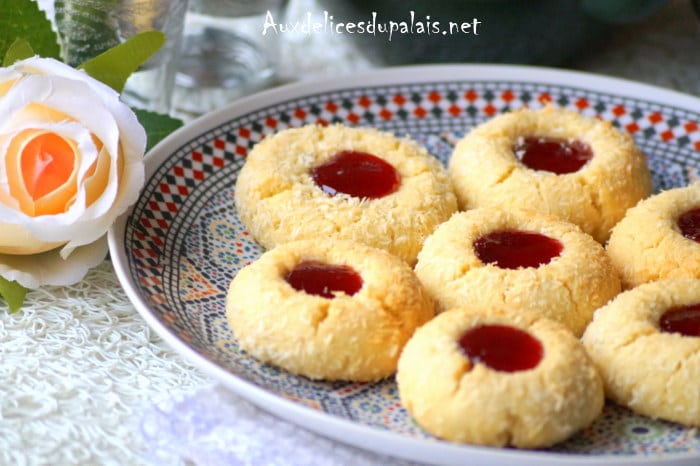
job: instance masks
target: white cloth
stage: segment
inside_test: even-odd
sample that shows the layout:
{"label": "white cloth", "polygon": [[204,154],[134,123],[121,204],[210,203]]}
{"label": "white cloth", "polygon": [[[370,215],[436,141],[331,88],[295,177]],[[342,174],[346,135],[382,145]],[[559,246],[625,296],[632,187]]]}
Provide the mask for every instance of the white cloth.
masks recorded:
{"label": "white cloth", "polygon": [[369,466],[373,465],[394,466],[408,466],[410,463],[367,452],[326,439],[272,416],[220,386],[210,385],[187,396],[169,399],[155,406],[144,414],[140,429],[149,447],[145,457],[150,463],[164,466],[184,463],[192,465],[205,466],[225,465],[248,466],[272,465],[279,466]]}

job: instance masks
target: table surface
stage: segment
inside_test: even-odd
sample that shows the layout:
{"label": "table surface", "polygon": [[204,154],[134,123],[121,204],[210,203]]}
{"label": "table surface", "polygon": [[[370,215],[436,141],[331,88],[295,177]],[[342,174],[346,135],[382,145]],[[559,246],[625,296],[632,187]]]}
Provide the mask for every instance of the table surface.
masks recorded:
{"label": "table surface", "polygon": [[[0,306],[0,465],[47,464],[339,464],[406,464],[329,441],[278,420],[218,386],[214,381],[184,360],[147,327],[122,290],[108,259],[91,271],[83,281],[71,287],[50,287],[29,292],[24,309],[12,315]],[[637,80],[700,96],[700,25],[687,1],[673,0],[654,17],[641,23],[620,28],[603,49],[591,51],[573,64],[573,68]],[[334,73],[371,67],[359,51],[344,43],[313,43],[314,38],[296,38],[284,44],[286,61],[282,66],[288,79],[330,76]],[[292,0],[297,12],[316,7],[312,0]],[[203,423],[202,412],[213,416]],[[266,448],[273,441],[276,448]],[[234,419],[235,425],[224,425]]]}

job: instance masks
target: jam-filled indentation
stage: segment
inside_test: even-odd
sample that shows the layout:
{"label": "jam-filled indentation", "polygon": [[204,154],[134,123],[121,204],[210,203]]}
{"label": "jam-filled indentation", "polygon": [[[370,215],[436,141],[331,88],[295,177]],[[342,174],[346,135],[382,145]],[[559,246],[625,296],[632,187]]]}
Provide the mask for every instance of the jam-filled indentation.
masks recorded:
{"label": "jam-filled indentation", "polygon": [[354,295],[362,287],[363,283],[362,277],[352,267],[345,265],[335,265],[313,260],[306,260],[300,262],[290,271],[285,276],[285,281],[289,284],[296,290],[327,298],[335,298],[335,292],[343,292],[350,296]]}
{"label": "jam-filled indentation", "polygon": [[399,189],[401,182],[401,178],[398,172],[391,164],[376,156],[368,153],[348,150],[339,152],[327,161],[313,168],[310,174],[316,185],[326,193],[333,196],[339,193],[343,193],[360,198],[377,199],[388,195]]}
{"label": "jam-filled indentation", "polygon": [[696,242],[700,243],[700,208],[696,208],[686,212],[679,216],[677,223],[682,235],[687,238]]}
{"label": "jam-filled indentation", "polygon": [[678,333],[685,336],[700,337],[700,303],[691,305],[674,307],[666,311],[659,319],[659,326],[662,332],[671,333]]}
{"label": "jam-filled indentation", "polygon": [[560,255],[564,246],[557,240],[538,233],[516,230],[498,230],[479,237],[473,244],[474,251],[479,259],[486,264],[493,264],[499,267],[509,269],[516,269],[522,267],[537,267],[548,263]]}
{"label": "jam-filled indentation", "polygon": [[560,174],[572,173],[577,171],[593,158],[593,153],[589,145],[581,141],[546,137],[527,137],[519,139],[513,148],[517,158],[527,167],[536,170],[542,170]]}
{"label": "jam-filled indentation", "polygon": [[504,372],[514,372],[527,370],[535,368],[543,358],[544,350],[540,341],[525,331],[508,325],[492,324],[484,324],[472,328],[463,333],[458,342],[463,353],[475,364],[481,363],[494,370]]}

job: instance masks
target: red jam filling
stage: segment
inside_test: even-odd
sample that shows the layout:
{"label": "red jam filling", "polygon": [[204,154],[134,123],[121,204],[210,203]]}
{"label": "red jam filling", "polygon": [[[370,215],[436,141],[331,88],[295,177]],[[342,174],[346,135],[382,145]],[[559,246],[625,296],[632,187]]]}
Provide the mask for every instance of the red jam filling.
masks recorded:
{"label": "red jam filling", "polygon": [[700,207],[686,212],[679,217],[677,221],[677,224],[683,236],[689,239],[700,243]]}
{"label": "red jam filling", "polygon": [[459,338],[459,344],[463,352],[474,364],[481,363],[494,370],[504,372],[514,372],[528,370],[536,367],[542,359],[544,351],[540,341],[524,331],[510,326],[494,324],[490,325],[481,325],[468,330]]}
{"label": "red jam filling", "polygon": [[525,137],[513,147],[513,151],[523,164],[534,170],[543,170],[559,174],[563,174],[575,172],[585,165],[593,156],[592,150],[587,144],[577,140],[570,141],[562,139],[543,137]]}
{"label": "red jam filling", "polygon": [[560,255],[564,246],[557,240],[538,233],[515,230],[498,230],[482,236],[475,241],[473,247],[477,256],[483,263],[495,265],[502,268],[511,269],[516,269],[520,267],[536,267],[548,263],[554,258]]}
{"label": "red jam filling", "polygon": [[316,185],[329,195],[335,195],[340,192],[356,197],[374,199],[386,196],[396,191],[399,187],[401,182],[400,175],[393,166],[380,158],[368,153],[355,151],[343,151],[336,154],[326,162],[311,169],[311,175]]}
{"label": "red jam filling", "polygon": [[346,265],[334,265],[312,260],[307,260],[299,263],[289,272],[285,276],[285,280],[295,289],[299,291],[303,291],[309,294],[321,296],[327,298],[335,298],[334,292],[341,291],[351,296],[355,294],[363,285],[362,277],[352,268]]}
{"label": "red jam filling", "polygon": [[668,310],[660,317],[659,322],[660,329],[664,332],[671,333],[679,333],[685,336],[689,336],[700,337],[700,303],[691,305],[672,308]]}

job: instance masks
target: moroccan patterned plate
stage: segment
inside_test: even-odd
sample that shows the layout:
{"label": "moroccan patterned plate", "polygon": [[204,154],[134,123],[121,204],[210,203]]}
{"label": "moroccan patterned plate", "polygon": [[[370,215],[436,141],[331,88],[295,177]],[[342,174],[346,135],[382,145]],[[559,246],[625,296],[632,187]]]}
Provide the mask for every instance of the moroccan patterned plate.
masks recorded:
{"label": "moroccan patterned plate", "polygon": [[421,430],[401,406],[393,380],[377,383],[327,383],[309,380],[257,362],[240,350],[227,325],[224,310],[227,285],[240,268],[259,257],[263,250],[254,242],[238,218],[234,204],[234,183],[248,151],[264,136],[288,127],[311,123],[371,126],[414,137],[445,163],[456,140],[475,125],[497,114],[525,106],[536,108],[551,104],[599,117],[632,134],[649,159],[656,191],[697,181],[700,162],[700,99],[632,82],[585,74],[527,67],[448,65],[387,69],[352,77],[286,86],[240,100],[179,130],[156,147],[147,158],[147,181],[140,200],[110,231],[111,256],[120,280],[134,304],[150,326],[173,347],[236,392],[277,415],[322,434],[370,450],[428,463],[493,465],[700,464],[700,437],[696,430],[635,415],[621,407],[610,405],[592,426],[566,442],[544,451],[521,451],[458,445],[436,440]]}

